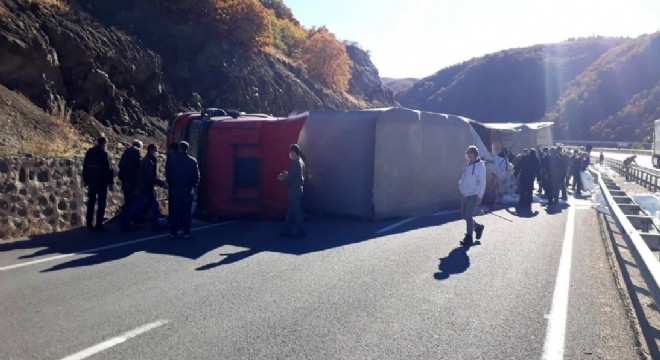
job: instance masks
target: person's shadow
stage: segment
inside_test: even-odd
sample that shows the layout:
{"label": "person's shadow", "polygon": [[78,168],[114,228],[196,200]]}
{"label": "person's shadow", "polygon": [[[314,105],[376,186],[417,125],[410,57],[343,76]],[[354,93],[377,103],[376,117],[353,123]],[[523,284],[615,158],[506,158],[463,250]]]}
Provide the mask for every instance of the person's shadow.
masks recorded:
{"label": "person's shadow", "polygon": [[[470,267],[470,261],[468,253],[470,246],[459,246],[451,251],[445,258],[440,258],[440,263],[438,267],[439,271],[433,275],[436,280],[447,280],[450,276],[465,272]],[[480,242],[476,241],[473,246],[480,245]]]}
{"label": "person's shadow", "polygon": [[508,213],[514,216],[522,218],[533,218],[539,215],[539,211],[533,211],[519,208],[515,208],[515,210],[510,210],[512,209],[509,208],[505,209]]}

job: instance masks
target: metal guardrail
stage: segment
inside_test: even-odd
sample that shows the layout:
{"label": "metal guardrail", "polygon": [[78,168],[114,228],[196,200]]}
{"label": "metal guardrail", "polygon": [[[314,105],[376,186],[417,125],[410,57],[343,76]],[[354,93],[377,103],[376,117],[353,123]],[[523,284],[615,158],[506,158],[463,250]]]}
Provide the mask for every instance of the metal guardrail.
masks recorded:
{"label": "metal guardrail", "polygon": [[626,178],[626,181],[632,181],[652,192],[657,192],[660,188],[659,182],[660,176],[660,172],[655,170],[633,165],[628,167],[624,166],[622,161],[611,159],[605,159],[606,164],[612,169]]}
{"label": "metal guardrail", "polygon": [[[629,215],[624,214],[615,198],[611,193],[605,180],[600,172],[594,172],[598,180],[598,184],[604,199],[612,216],[620,230],[622,235],[626,237],[632,245],[629,250],[633,256],[654,300],[656,307],[660,306],[660,261],[656,258],[643,237],[633,225],[629,219]],[[610,186],[615,187],[610,179],[608,182]],[[632,205],[635,202],[629,199]],[[621,196],[617,196],[617,198],[624,198]],[[622,199],[618,201],[624,203]]]}
{"label": "metal guardrail", "polygon": [[[591,152],[593,154],[591,155],[598,154],[601,152],[606,153],[612,153],[632,155],[651,156],[653,155],[653,150],[622,149],[612,148],[593,148]],[[564,149],[572,151],[573,150],[580,150],[584,148],[579,146],[565,145],[567,146],[562,146]]]}

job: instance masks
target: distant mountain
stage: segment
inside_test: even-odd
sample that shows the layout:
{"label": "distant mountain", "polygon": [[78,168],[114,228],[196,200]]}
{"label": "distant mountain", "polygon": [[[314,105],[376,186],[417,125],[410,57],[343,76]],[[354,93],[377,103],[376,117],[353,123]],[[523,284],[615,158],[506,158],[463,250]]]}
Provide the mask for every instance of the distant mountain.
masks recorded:
{"label": "distant mountain", "polygon": [[383,86],[391,90],[394,94],[405,91],[411,88],[415,83],[420,80],[416,78],[399,78],[401,79],[383,77],[381,79]]}
{"label": "distant mountain", "polygon": [[431,111],[460,114],[485,122],[519,122],[552,121],[557,123],[556,138],[602,140],[644,140],[652,120],[660,117],[660,32],[633,39],[599,37],[567,41],[562,43],[507,50],[468,61],[442,70],[416,83],[409,89],[396,95],[396,99],[405,107]]}

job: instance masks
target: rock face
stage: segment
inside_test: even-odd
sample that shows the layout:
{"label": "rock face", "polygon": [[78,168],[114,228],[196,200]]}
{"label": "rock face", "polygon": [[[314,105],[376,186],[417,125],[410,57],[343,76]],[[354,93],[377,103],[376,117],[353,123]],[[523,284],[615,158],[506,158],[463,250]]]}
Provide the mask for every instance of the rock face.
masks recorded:
{"label": "rock face", "polygon": [[373,104],[379,107],[383,107],[390,106],[395,103],[393,93],[388,89],[383,86],[382,82],[377,69],[371,60],[368,53],[355,44],[348,43],[346,47],[349,56],[353,63],[351,79],[349,83],[349,92],[358,96],[364,100]]}
{"label": "rock face", "polygon": [[[85,225],[86,201],[86,192],[81,186],[82,157],[67,158],[0,157],[0,239],[10,239],[46,233],[51,233]],[[117,215],[123,202],[119,180],[115,180],[114,191],[109,192],[107,202],[106,219],[112,218]],[[165,198],[165,192],[159,191],[158,198]],[[164,170],[161,162],[159,168],[160,173]]]}
{"label": "rock face", "polygon": [[389,91],[383,88],[375,68],[364,51],[357,48],[348,50],[355,64],[349,94],[330,92],[311,81],[302,68],[267,52],[251,52],[240,49],[218,36],[207,25],[178,21],[160,13],[149,0],[69,0],[64,10],[43,5],[31,0],[0,0],[0,29],[0,84],[24,94],[42,108],[52,108],[61,98],[76,111],[84,111],[106,126],[112,126],[115,132],[127,135],[152,135],[165,129],[154,118],[166,119],[177,111],[202,107],[236,108],[249,112],[261,112],[284,116],[294,110],[351,109],[367,106],[392,106],[394,102]]}
{"label": "rock face", "polygon": [[144,120],[149,116],[165,117],[174,112],[175,108],[164,91],[161,59],[157,54],[141,47],[136,41],[115,29],[106,28],[82,12],[71,11],[61,12],[40,7],[26,1],[3,1],[11,15],[0,18],[0,51],[3,55],[0,60],[0,84],[25,94],[41,108],[53,108],[58,98],[62,98],[75,108],[91,113],[105,125],[113,124],[118,130],[139,129],[152,136],[156,129]]}

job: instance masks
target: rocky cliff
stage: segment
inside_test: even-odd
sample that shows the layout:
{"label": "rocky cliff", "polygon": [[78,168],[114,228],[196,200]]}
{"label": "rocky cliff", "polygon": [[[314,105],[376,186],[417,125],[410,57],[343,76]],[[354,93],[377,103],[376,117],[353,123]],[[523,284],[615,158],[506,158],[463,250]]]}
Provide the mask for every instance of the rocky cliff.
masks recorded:
{"label": "rocky cliff", "polygon": [[68,106],[89,116],[78,115],[81,122],[97,121],[119,134],[157,136],[165,130],[165,119],[177,111],[203,107],[237,108],[244,111],[286,115],[293,110],[324,109],[349,109],[367,106],[383,106],[394,105],[391,93],[382,87],[375,68],[364,52],[358,49],[351,50],[351,57],[356,65],[353,69],[353,80],[348,93],[330,91],[311,81],[303,67],[285,57],[264,51],[243,51],[225,39],[211,35],[215,33],[205,24],[179,21],[159,11],[151,0],[50,0],[0,0],[0,84],[22,93],[42,108],[53,108],[62,98]]}

